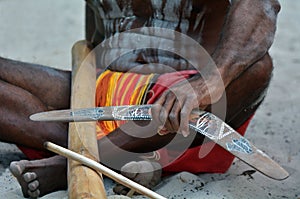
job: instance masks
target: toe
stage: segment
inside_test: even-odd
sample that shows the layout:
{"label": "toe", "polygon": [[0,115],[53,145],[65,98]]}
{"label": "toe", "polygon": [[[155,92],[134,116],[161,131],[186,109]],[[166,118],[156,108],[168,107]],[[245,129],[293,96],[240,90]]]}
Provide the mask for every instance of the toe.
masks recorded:
{"label": "toe", "polygon": [[36,173],[32,172],[25,172],[27,173],[23,174],[23,178],[25,182],[30,182],[36,179],[37,177]]}
{"label": "toe", "polygon": [[122,195],[127,195],[127,194],[130,190],[130,189],[120,184],[117,184],[113,189],[114,193]]}
{"label": "toe", "polygon": [[39,185],[39,182],[36,180],[28,184],[28,188],[30,191],[34,191],[38,189]]}
{"label": "toe", "polygon": [[122,175],[123,175],[131,179],[134,179],[139,171],[140,170],[138,162],[137,162],[134,161],[130,162],[124,165],[121,169],[121,171]]}
{"label": "toe", "polygon": [[16,161],[15,161],[11,162],[11,163],[9,168],[12,174],[16,177],[18,177],[24,172],[25,168],[24,164],[21,163]]}
{"label": "toe", "polygon": [[31,198],[35,198],[39,197],[40,193],[40,190],[38,189],[34,191],[32,191],[28,190],[28,194]]}

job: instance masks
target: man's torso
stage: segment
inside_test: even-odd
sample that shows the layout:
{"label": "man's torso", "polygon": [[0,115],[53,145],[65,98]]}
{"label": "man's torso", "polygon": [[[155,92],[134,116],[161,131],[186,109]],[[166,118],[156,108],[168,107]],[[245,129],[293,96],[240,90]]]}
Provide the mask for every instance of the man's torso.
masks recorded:
{"label": "man's torso", "polygon": [[[87,3],[92,9],[95,16],[95,32],[92,41],[95,45],[112,36],[118,33],[133,29],[144,27],[151,27],[164,28],[182,33],[190,37],[205,48],[210,55],[213,51],[217,44],[229,5],[228,0],[138,0],[91,0]],[[137,65],[129,63],[135,59],[140,64],[148,64],[151,62],[167,65],[175,70],[179,70],[196,69],[184,59],[170,53],[161,51],[158,49],[143,51],[134,51],[135,55],[127,55],[123,60],[112,65],[110,68],[117,71],[128,71]],[[169,72],[158,67],[152,66],[151,70],[146,65],[144,70],[151,72],[160,73]],[[130,41],[136,38],[122,38],[122,42],[127,41],[130,48]],[[157,37],[155,42],[157,43],[160,38]],[[114,57],[110,59],[116,59]]]}

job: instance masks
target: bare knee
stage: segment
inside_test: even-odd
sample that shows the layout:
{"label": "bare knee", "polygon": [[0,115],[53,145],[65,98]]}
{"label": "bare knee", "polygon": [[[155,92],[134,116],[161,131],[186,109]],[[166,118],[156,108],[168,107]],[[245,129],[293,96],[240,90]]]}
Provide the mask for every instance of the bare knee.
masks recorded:
{"label": "bare knee", "polygon": [[270,81],[272,77],[273,68],[273,63],[271,58],[269,54],[267,53],[257,62],[251,66],[250,70],[254,70],[257,76],[257,80],[261,80],[259,82],[261,83],[263,87],[267,87],[268,86]]}
{"label": "bare knee", "polygon": [[227,108],[226,119],[233,127],[238,127],[252,115],[256,110],[264,99],[265,95],[272,77],[273,65],[271,57],[267,53],[258,61],[252,65],[234,81],[226,88],[227,104]]}

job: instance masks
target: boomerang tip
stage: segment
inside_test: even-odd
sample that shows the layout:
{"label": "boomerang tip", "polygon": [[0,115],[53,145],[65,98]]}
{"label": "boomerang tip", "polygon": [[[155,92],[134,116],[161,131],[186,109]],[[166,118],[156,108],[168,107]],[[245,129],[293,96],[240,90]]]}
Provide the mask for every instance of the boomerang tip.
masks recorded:
{"label": "boomerang tip", "polygon": [[287,179],[289,176],[289,174],[285,169],[281,168],[283,169],[279,172],[274,173],[272,176],[268,176],[276,180],[280,180],[279,181]]}
{"label": "boomerang tip", "polygon": [[60,118],[50,117],[49,117],[47,113],[43,112],[39,113],[36,113],[29,116],[29,119],[32,121],[44,122],[55,121]]}
{"label": "boomerang tip", "polygon": [[40,121],[39,118],[40,120],[39,113],[35,113],[37,114],[33,114],[29,116],[29,119],[32,121]]}

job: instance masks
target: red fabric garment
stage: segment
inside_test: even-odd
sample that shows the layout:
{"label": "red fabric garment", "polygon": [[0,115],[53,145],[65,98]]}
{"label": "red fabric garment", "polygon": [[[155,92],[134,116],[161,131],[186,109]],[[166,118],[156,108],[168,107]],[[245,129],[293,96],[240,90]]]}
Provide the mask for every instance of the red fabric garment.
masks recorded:
{"label": "red fabric garment", "polygon": [[48,158],[54,155],[53,154],[53,153],[45,151],[42,151],[38,150],[25,147],[21,146],[17,146],[29,160],[36,160],[41,159]]}
{"label": "red fabric garment", "polygon": [[172,86],[190,77],[190,76],[199,73],[195,70],[183,70],[185,71],[180,71],[171,73],[167,73],[160,75],[157,79],[157,80],[150,90],[148,92],[149,98],[148,96],[147,104],[153,104],[161,95],[161,94]]}

